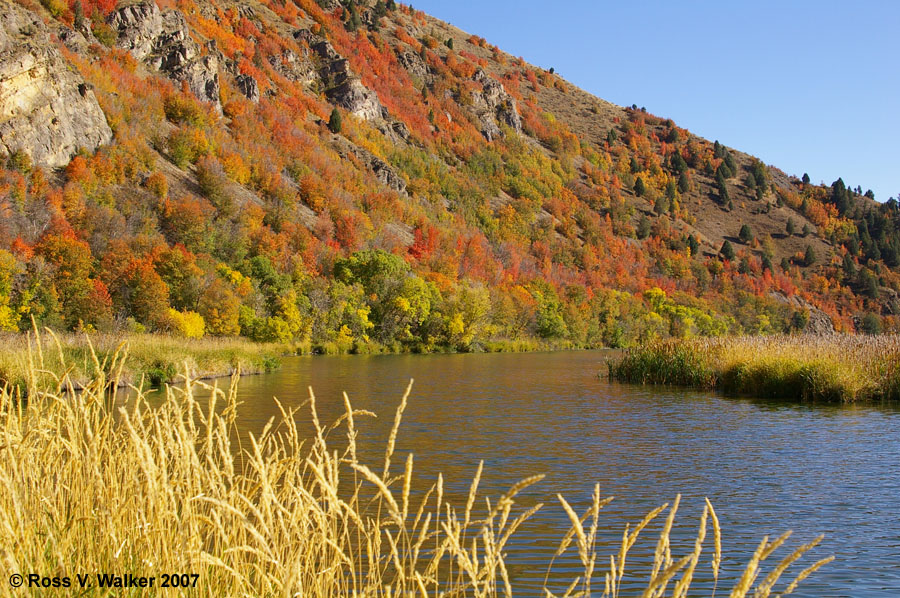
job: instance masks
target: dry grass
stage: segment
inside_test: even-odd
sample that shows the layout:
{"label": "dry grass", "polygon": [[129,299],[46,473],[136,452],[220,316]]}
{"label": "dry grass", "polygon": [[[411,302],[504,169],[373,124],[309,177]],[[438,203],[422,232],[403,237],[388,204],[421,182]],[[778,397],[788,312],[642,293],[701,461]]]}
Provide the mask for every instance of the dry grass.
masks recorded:
{"label": "dry grass", "polygon": [[767,397],[829,401],[900,400],[900,336],[820,336],[804,335],[799,336],[741,337],[668,341],[627,351],[619,361],[610,365],[610,377],[629,382],[683,385],[704,388],[718,388],[728,393]]}
{"label": "dry grass", "polygon": [[[82,393],[60,393],[70,380],[64,374],[51,392],[32,386],[26,402],[7,387],[0,389],[0,563],[7,574],[73,575],[77,572],[111,572],[158,576],[162,571],[199,573],[197,587],[179,593],[189,596],[511,596],[512,588],[504,553],[510,539],[542,505],[519,507],[516,497],[543,476],[525,478],[496,500],[479,496],[480,467],[464,506],[454,506],[445,498],[443,477],[424,492],[413,491],[413,457],[398,458],[393,449],[410,389],[399,404],[382,465],[368,466],[357,460],[357,422],[366,413],[353,410],[345,395],[346,414],[329,427],[320,423],[312,392],[306,406],[315,431],[311,439],[298,430],[296,410],[280,406],[281,415],[242,446],[236,445],[237,374],[226,388],[201,383],[166,389],[163,403],[151,406],[142,393],[126,406],[105,390],[118,387],[105,373],[118,372],[127,358],[117,352],[107,368],[98,367]],[[720,526],[711,505],[707,502],[692,551],[674,556],[669,539],[679,501],[654,510],[633,528],[626,527],[621,546],[614,554],[600,554],[597,543],[602,507],[609,502],[596,486],[591,503],[581,513],[558,494],[557,499],[571,522],[555,556],[574,551],[584,568],[565,596],[619,596],[629,553],[655,519],[665,515],[644,597],[686,596],[694,579],[717,580],[722,559]],[[762,541],[730,596],[768,596],[782,574],[819,540],[779,559],[771,556],[786,537]],[[710,525],[713,531],[711,559],[701,559]],[[792,576],[799,580],[829,560],[825,559]],[[107,595],[96,587],[79,595]],[[163,592],[157,588],[140,592],[143,597]],[[13,592],[4,582],[0,592]]]}
{"label": "dry grass", "polygon": [[112,373],[109,367],[113,355],[127,343],[130,357],[117,375],[121,383],[137,385],[141,383],[156,385],[173,381],[183,372],[186,364],[192,378],[201,379],[231,375],[235,371],[239,370],[246,374],[270,371],[278,366],[278,357],[298,349],[289,345],[272,343],[263,344],[237,338],[213,338],[189,339],[159,334],[131,334],[127,335],[66,333],[58,335],[48,331],[42,334],[37,330],[27,334],[0,334],[0,384],[6,383],[25,389],[32,385],[45,390],[55,388],[58,375],[67,373],[69,380],[76,389],[89,383],[99,364],[109,378]]}

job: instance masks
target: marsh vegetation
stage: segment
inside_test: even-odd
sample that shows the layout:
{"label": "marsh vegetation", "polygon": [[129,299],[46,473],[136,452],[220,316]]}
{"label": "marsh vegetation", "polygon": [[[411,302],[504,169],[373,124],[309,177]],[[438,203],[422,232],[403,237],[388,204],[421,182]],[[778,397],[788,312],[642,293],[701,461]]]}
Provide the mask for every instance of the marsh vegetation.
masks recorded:
{"label": "marsh vegetation", "polygon": [[620,381],[649,384],[668,384],[721,390],[727,393],[760,397],[828,401],[895,401],[900,399],[900,337],[896,336],[799,335],[764,337],[736,337],[659,342],[627,350],[622,356],[609,364],[609,377]]}

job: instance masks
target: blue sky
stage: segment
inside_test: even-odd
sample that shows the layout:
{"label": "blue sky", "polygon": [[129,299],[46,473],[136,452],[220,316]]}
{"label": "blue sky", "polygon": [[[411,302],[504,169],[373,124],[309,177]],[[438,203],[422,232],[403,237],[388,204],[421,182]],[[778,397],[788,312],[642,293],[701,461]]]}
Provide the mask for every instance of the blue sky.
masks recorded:
{"label": "blue sky", "polygon": [[765,0],[729,1],[683,0],[611,2],[606,0],[557,2],[529,0],[416,0],[412,6],[485,38],[503,50],[544,68],[554,67],[561,76],[597,96],[620,105],[637,104],[700,135],[754,155],[796,176],[808,172],[813,182],[830,183],[840,176],[850,186],[873,190],[880,202],[900,193],[900,1]]}

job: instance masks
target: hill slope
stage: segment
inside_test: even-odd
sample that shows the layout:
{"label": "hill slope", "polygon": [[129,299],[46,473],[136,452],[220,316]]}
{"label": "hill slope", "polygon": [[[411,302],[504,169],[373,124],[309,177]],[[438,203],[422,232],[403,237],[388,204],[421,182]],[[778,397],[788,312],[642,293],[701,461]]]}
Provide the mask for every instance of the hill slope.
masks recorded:
{"label": "hill slope", "polygon": [[[171,0],[132,2],[3,0],[8,19],[0,45],[3,170],[0,182],[0,329],[25,329],[32,321],[67,327],[157,329],[186,334],[244,335],[261,340],[308,340],[326,350],[477,350],[504,341],[543,341],[572,346],[625,345],[667,335],[899,329],[900,216],[895,200],[882,205],[837,181],[830,187],[811,186],[734,149],[696,137],[667,119],[605,102],[454,27],[394,2]],[[17,82],[34,72],[47,80],[40,94]],[[61,102],[78,108],[47,112]]]}

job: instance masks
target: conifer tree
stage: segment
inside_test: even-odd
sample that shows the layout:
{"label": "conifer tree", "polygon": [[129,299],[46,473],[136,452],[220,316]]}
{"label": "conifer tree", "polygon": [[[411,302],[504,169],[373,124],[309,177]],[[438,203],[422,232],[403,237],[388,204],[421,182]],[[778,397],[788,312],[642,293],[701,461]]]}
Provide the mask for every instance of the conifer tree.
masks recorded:
{"label": "conifer tree", "polygon": [[341,133],[342,125],[342,117],[340,111],[335,107],[332,112],[328,123],[328,127],[331,132],[337,134]]}

